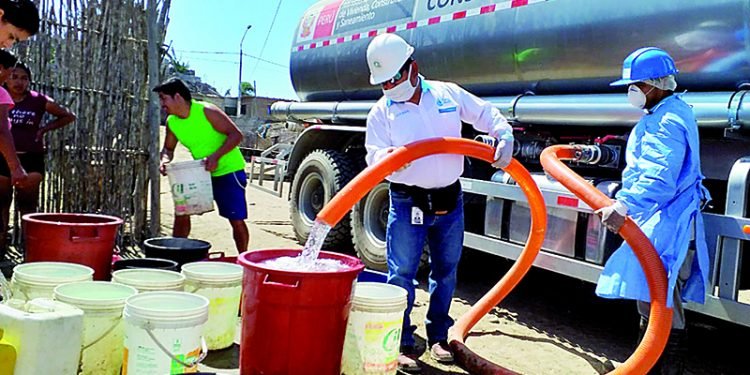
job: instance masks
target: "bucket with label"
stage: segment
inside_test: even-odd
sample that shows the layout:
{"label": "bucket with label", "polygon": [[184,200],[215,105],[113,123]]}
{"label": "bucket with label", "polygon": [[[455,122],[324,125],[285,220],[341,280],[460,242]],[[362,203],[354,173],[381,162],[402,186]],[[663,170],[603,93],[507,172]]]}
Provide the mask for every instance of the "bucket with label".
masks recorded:
{"label": "bucket with label", "polygon": [[112,277],[113,282],[130,286],[136,288],[139,292],[160,291],[183,291],[184,288],[185,276],[177,272],[158,269],[124,269],[113,272]]}
{"label": "bucket with label", "polygon": [[54,292],[54,288],[62,284],[83,281],[91,281],[95,271],[91,268],[80,264],[56,262],[36,262],[20,264],[13,268],[13,275],[11,279],[11,284],[12,298],[26,302],[36,298],[53,298]]}
{"label": "bucket with label", "polygon": [[237,315],[242,291],[243,268],[239,265],[230,263],[205,261],[186,264],[182,266],[182,272],[186,278],[184,291],[204,296],[210,301],[208,321],[204,328],[204,336],[209,350],[223,349],[233,345],[238,321]]}
{"label": "bucket with label", "polygon": [[358,282],[355,286],[355,291],[348,323],[343,353],[341,373],[349,375],[362,374],[392,375],[397,373],[397,358],[399,354],[403,317],[407,304],[407,291],[398,286],[374,282]]}
{"label": "bucket with label", "polygon": [[84,311],[83,326],[83,335],[79,371],[79,375],[119,375],[123,359],[124,339],[123,310],[126,300],[137,293],[137,289],[124,285],[99,281],[89,281],[64,284],[54,288],[54,299],[74,306]]}
{"label": "bucket with label", "polygon": [[240,374],[340,374],[341,358],[347,322],[351,304],[354,280],[364,267],[360,260],[350,256],[324,251],[320,252],[318,258],[338,261],[346,267],[333,271],[288,271],[267,266],[266,261],[278,258],[299,256],[302,250],[278,249],[248,251],[240,255],[239,262],[245,268],[243,282],[242,329],[240,351]]}
{"label": "bucket with label", "polygon": [[205,160],[194,160],[183,162],[174,162],[166,164],[166,169],[174,202],[175,214],[179,216],[200,214],[213,211],[213,197],[211,177],[211,173],[205,170]]}
{"label": "bucket with label", "polygon": [[122,375],[156,375],[189,373],[198,371],[197,365],[205,358],[208,350],[202,337],[203,328],[208,318],[209,300],[202,296],[183,292],[145,292],[129,298],[124,309],[125,329],[125,351]]}

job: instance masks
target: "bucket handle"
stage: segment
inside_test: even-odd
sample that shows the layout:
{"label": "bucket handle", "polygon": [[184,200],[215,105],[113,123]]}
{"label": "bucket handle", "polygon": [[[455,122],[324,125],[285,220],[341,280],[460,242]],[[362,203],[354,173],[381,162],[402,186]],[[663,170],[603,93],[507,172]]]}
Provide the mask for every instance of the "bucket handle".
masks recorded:
{"label": "bucket handle", "polygon": [[271,276],[270,274],[266,274],[264,278],[263,283],[264,285],[268,285],[276,287],[286,288],[293,289],[298,288],[300,285],[300,279],[295,279],[294,284],[290,284],[283,282],[275,281],[271,281],[269,280]]}
{"label": "bucket handle", "polygon": [[220,259],[225,257],[225,253],[222,251],[218,251],[216,252],[211,252],[207,254],[207,260],[215,260]]}
{"label": "bucket handle", "polygon": [[85,228],[89,230],[93,230],[93,235],[89,233],[81,233],[77,227],[71,227],[69,237],[71,242],[77,243],[78,242],[82,242],[99,241],[100,239],[99,234],[99,230],[97,227],[89,228]]}
{"label": "bucket handle", "polygon": [[189,363],[183,361],[178,358],[172,353],[156,338],[148,324],[144,329],[149,336],[162,352],[175,361],[181,365],[187,368],[192,368],[203,361],[206,357],[208,353],[207,345],[203,336],[201,336],[201,353],[197,359]]}
{"label": "bucket handle", "polygon": [[120,324],[119,318],[116,322],[101,335],[90,343],[83,346],[81,350],[82,351],[84,351],[91,347],[99,342],[110,333]]}
{"label": "bucket handle", "polygon": [[[201,286],[199,286],[194,289],[189,291],[185,290],[187,292],[192,294],[196,294],[201,290],[204,288]],[[184,288],[187,289],[187,287]]]}

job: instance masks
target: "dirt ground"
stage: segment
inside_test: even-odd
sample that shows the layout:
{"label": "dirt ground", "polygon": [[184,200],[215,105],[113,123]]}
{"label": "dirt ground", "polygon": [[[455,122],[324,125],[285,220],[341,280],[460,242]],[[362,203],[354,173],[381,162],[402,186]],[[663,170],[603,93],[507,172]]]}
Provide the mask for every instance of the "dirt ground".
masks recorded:
{"label": "dirt ground", "polygon": [[[508,297],[476,326],[466,341],[468,346],[481,355],[513,371],[525,374],[598,374],[607,373],[626,360],[634,348],[637,335],[637,316],[633,302],[604,300],[595,297],[593,285],[540,270],[534,269]],[[688,312],[689,330],[689,356],[687,366],[687,374],[745,374],[749,372],[745,359],[745,345],[735,343],[744,342],[750,333],[750,329],[730,325],[701,315]],[[251,233],[250,249],[285,248],[299,248],[292,231],[287,200],[250,187],[246,190],[251,214],[247,222]],[[480,252],[465,250],[459,270],[459,282],[451,310],[452,317],[460,316],[489,289],[511,266],[512,262]],[[224,251],[230,255],[235,252],[229,223],[214,212],[193,218],[192,237],[212,242],[212,251]],[[238,374],[238,345],[228,349],[210,353],[202,370],[225,374]],[[417,334],[423,347],[425,334],[423,321],[428,305],[426,275],[422,275],[412,318],[419,326]],[[420,358],[424,363],[422,374],[468,374],[461,367],[436,364],[427,353]],[[171,234],[172,218],[171,196],[164,177],[162,183],[162,229],[165,234]],[[177,160],[187,160],[190,156],[183,150],[178,150]]]}

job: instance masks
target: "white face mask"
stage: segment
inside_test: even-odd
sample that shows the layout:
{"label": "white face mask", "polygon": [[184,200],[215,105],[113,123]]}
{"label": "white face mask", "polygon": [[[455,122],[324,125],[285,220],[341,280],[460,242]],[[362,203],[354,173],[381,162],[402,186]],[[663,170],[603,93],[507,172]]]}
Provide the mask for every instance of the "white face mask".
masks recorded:
{"label": "white face mask", "polygon": [[383,89],[383,92],[386,98],[394,102],[405,102],[409,100],[414,94],[416,90],[416,86],[411,85],[410,77],[412,69],[411,65],[407,74],[407,79],[392,88],[388,90]]}
{"label": "white face mask", "polygon": [[647,99],[647,94],[651,92],[653,88],[647,93],[643,93],[639,87],[635,85],[629,85],[628,90],[628,102],[635,107],[640,109],[644,109],[646,105]]}

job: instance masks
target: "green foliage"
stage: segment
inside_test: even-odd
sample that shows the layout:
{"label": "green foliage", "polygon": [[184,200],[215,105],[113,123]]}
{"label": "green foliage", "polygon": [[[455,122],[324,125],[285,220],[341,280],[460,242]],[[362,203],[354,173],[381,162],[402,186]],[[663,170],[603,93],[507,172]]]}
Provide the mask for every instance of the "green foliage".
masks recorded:
{"label": "green foliage", "polygon": [[240,84],[242,96],[253,96],[255,93],[255,89],[252,83],[248,82],[241,82],[241,86]]}
{"label": "green foliage", "polygon": [[181,61],[175,58],[171,60],[171,63],[175,71],[182,74],[187,73],[187,72],[190,68],[189,63],[186,61]]}

